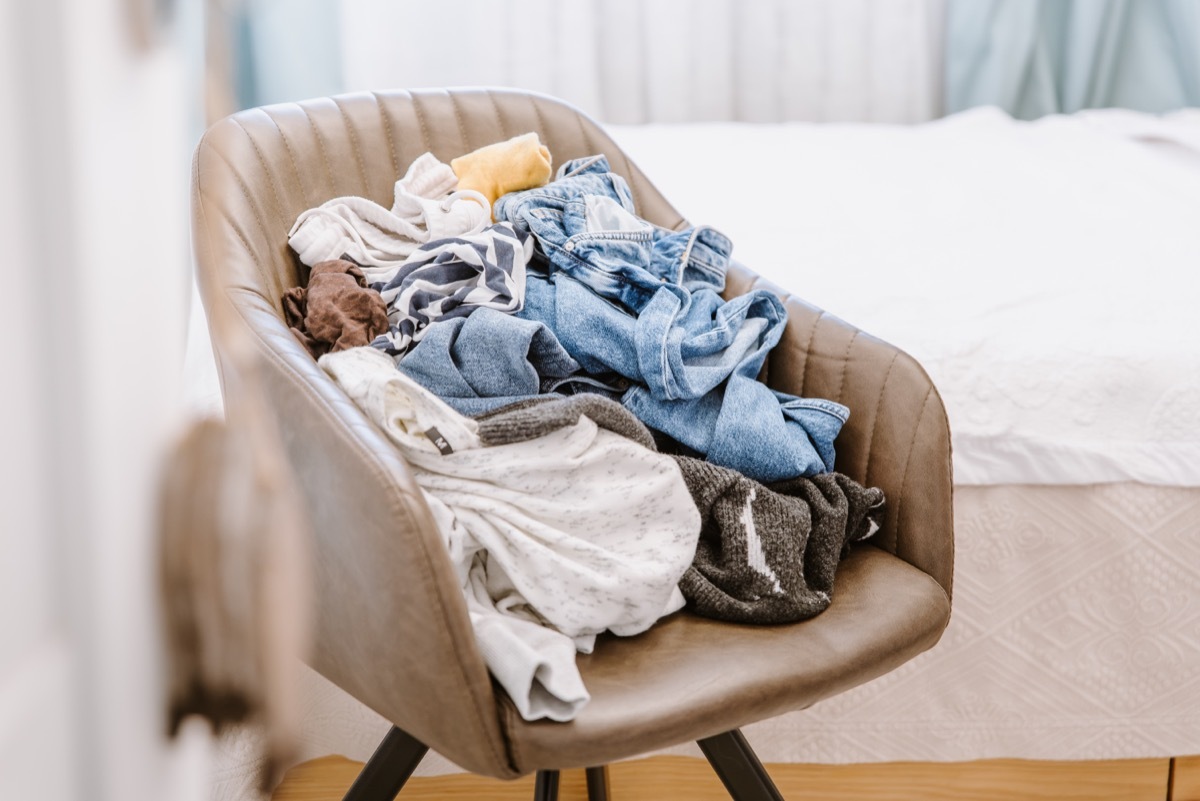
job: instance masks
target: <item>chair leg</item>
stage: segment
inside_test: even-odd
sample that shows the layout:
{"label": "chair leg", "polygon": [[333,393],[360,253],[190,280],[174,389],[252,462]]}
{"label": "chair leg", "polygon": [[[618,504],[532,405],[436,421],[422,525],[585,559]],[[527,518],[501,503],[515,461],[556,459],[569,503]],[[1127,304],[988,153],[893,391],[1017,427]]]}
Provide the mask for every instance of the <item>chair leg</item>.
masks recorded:
{"label": "chair leg", "polygon": [[608,767],[604,765],[597,767],[590,767],[586,769],[587,801],[609,801]]}
{"label": "chair leg", "polygon": [[393,801],[427,752],[429,748],[394,725],[375,751],[345,795],[342,801]]}
{"label": "chair leg", "polygon": [[699,740],[698,744],[734,801],[783,801],[782,796],[752,749],[739,730],[735,729],[712,737]]}
{"label": "chair leg", "polygon": [[536,773],[534,801],[558,801],[559,777],[559,770],[541,770]]}

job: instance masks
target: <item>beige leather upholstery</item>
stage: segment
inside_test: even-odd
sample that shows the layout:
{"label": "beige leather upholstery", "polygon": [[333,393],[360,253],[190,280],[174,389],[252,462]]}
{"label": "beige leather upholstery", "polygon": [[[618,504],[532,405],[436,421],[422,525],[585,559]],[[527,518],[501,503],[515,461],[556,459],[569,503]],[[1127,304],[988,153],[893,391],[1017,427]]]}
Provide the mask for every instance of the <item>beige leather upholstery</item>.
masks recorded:
{"label": "beige leather upholstery", "polygon": [[[949,429],[940,397],[919,364],[901,351],[767,284],[742,266],[730,271],[728,294],[766,285],[786,299],[790,317],[783,341],[767,363],[768,383],[792,393],[830,398],[850,406],[853,415],[837,441],[839,470],[888,493],[888,520],[872,546],[860,547],[840,569],[832,607],[811,621],[788,626],[754,627],[718,623],[681,613],[636,638],[606,638],[579,665],[593,699],[572,724],[525,723],[492,683],[474,643],[465,605],[427,510],[406,464],[384,437],[321,371],[281,321],[280,295],[300,279],[285,236],[298,213],[338,195],[362,195],[389,206],[393,182],[426,149],[445,161],[483,145],[536,130],[559,162],[601,151],[631,183],[640,214],[663,227],[683,227],[684,220],[598,125],[567,105],[543,96],[500,90],[453,90],[353,95],[244,111],[212,126],[196,150],[193,181],[193,228],[199,283],[207,310],[227,303],[255,341],[265,366],[263,381],[301,487],[306,491],[316,538],[317,595],[314,668],[403,729],[470,771],[507,778],[537,769],[597,764],[717,733],[807,705],[887,672],[936,642],[949,618],[953,549]],[[221,363],[223,383],[236,380]]]}

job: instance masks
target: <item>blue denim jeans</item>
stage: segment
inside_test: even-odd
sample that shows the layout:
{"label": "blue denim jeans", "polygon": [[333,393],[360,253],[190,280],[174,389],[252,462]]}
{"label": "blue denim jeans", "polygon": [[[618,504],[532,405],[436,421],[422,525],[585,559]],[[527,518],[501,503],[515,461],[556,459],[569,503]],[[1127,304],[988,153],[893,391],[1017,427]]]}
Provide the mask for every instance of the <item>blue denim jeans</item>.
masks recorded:
{"label": "blue denim jeans", "polygon": [[778,342],[787,319],[781,304],[773,295],[752,293],[724,303],[714,294],[693,293],[686,309],[675,309],[676,295],[664,291],[636,318],[560,271],[550,278],[534,270],[527,273],[525,307],[517,316],[544,323],[556,333],[564,348],[589,372],[613,371],[633,382],[619,400],[645,423],[703,455],[713,463],[733,468],[762,483],[827,472],[834,467],[834,441],[849,414],[846,406],[822,399],[803,399],[774,391],[756,379],[769,350]]}
{"label": "blue denim jeans", "polygon": [[635,216],[631,192],[624,178],[611,171],[604,155],[572,160],[561,166],[556,181],[539,188],[503,196],[494,205],[495,220],[511,222],[517,230],[531,230],[554,270],[562,270],[600,296],[618,302],[637,314],[665,286],[683,299],[688,292],[703,289],[722,291],[732,245],[728,238],[711,227],[701,226],[678,231],[659,228]]}
{"label": "blue denim jeans", "polygon": [[617,399],[630,383],[614,375],[593,377],[584,373],[579,363],[569,355],[545,324],[482,307],[469,316],[439,321],[429,327],[427,335],[398,363],[398,369],[438,396],[458,412],[467,415],[480,414],[535,395],[553,392],[566,395],[583,391],[598,392]]}

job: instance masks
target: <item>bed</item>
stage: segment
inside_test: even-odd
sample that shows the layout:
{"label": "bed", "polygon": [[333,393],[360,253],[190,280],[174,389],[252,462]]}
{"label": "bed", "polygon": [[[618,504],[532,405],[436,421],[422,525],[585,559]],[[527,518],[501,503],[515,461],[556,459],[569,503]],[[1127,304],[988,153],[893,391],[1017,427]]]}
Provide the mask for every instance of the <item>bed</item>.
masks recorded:
{"label": "bed", "polygon": [[[1200,269],[1200,110],[1155,117],[1113,110],[1018,123],[997,109],[981,108],[919,126],[720,123],[671,126],[609,126],[613,136],[691,222],[713,224],[732,237],[735,257],[773,281],[915,355],[938,385],[950,416],[955,458],[957,555],[954,618],[938,647],[884,678],[806,710],[745,729],[764,761],[838,763],[969,760],[1004,757],[1065,760],[1165,757],[1200,752]],[[364,760],[389,725],[312,672],[306,681],[305,758],[337,753]],[[244,798],[254,769],[245,739],[222,745],[218,798]],[[193,395],[210,399],[216,391],[202,358],[193,358]],[[430,756],[422,773],[453,770]]]}

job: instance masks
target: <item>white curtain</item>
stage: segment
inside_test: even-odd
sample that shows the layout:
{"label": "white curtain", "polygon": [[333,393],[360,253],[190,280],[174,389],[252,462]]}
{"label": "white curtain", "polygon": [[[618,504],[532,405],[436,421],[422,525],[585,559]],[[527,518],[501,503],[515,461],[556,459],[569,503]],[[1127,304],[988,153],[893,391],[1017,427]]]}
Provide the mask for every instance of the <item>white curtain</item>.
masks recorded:
{"label": "white curtain", "polygon": [[934,118],[941,113],[943,0],[439,0],[342,0],[341,37],[343,77],[348,90],[476,85],[511,86],[544,92],[568,100],[604,122],[627,123],[732,120],[771,122],[790,120],[829,121],[917,122]]}

